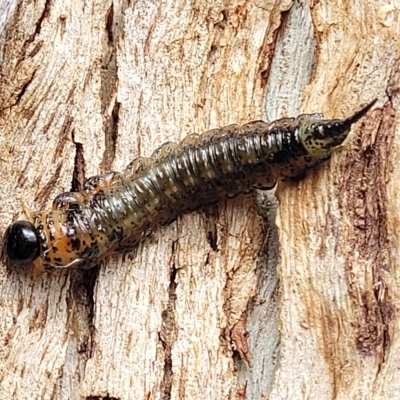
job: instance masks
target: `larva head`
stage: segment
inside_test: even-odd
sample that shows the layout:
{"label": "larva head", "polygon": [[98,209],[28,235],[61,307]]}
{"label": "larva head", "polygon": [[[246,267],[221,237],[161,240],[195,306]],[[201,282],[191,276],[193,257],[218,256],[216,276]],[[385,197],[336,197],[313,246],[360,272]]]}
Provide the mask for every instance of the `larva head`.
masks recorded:
{"label": "larva head", "polygon": [[33,262],[40,254],[40,242],[34,225],[27,221],[17,221],[13,223],[6,229],[3,240],[3,252],[11,262],[17,265],[27,265]]}
{"label": "larva head", "polygon": [[304,116],[299,125],[300,127],[299,136],[302,143],[311,156],[318,157],[329,154],[332,149],[342,144],[348,135],[352,125],[361,119],[370,109],[376,103],[377,99],[376,99],[371,102],[349,117],[343,120],[338,119],[326,120],[311,118]]}

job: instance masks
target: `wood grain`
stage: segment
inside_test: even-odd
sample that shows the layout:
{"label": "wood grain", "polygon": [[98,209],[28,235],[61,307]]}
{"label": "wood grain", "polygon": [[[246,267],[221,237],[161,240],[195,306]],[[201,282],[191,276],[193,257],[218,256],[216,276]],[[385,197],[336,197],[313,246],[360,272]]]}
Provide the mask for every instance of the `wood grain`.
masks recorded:
{"label": "wood grain", "polygon": [[[49,274],[3,266],[0,270],[0,398],[11,399],[237,399],[305,399],[398,399],[399,276],[398,189],[399,33],[399,3],[356,1],[329,2],[252,1],[103,1],[83,2],[0,0],[0,107],[1,231],[15,218],[23,216],[23,204],[33,209],[45,209],[60,192],[78,188],[86,176],[124,168],[135,155],[147,156],[165,140],[179,140],[190,133],[261,118],[274,119],[303,112],[324,112],[326,117],[342,117],[378,96],[378,109],[353,131],[348,144],[327,164],[301,182],[278,189],[279,207],[272,193],[237,198],[182,217],[172,225],[160,229],[128,257],[111,259],[94,271],[59,271]],[[251,368],[239,355],[246,337]],[[274,225],[276,208],[278,228]]]}

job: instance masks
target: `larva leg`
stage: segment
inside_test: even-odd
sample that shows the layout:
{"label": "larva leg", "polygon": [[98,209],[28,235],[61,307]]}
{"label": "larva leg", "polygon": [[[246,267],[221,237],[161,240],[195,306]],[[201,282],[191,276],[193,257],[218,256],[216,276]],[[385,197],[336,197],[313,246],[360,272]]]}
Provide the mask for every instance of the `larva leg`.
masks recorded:
{"label": "larva leg", "polygon": [[196,133],[194,133],[187,135],[181,142],[181,144],[182,146],[196,144],[200,141],[201,135],[200,135]]}
{"label": "larva leg", "polygon": [[[189,141],[190,140],[190,144],[198,145],[207,143],[211,140],[212,141],[217,142],[226,137],[230,135],[231,136],[237,135],[241,132],[242,128],[240,125],[232,124],[225,127],[221,128],[214,129],[207,131],[201,135],[196,135],[198,136],[197,140],[194,135],[190,135],[187,137]],[[193,136],[193,139],[190,138]]]}
{"label": "larva leg", "polygon": [[150,157],[138,157],[131,161],[126,168],[124,172],[124,176],[130,176],[135,175],[140,172],[144,170],[147,166],[151,166],[159,159],[166,156],[171,154],[178,148],[179,148],[178,144],[174,142],[168,141],[163,144],[158,148],[154,151]]}
{"label": "larva leg", "polygon": [[270,179],[257,178],[252,186],[254,189],[263,190],[272,190],[276,185],[277,181],[274,181]]}
{"label": "larva leg", "polygon": [[152,157],[157,159],[168,155],[175,151],[178,147],[179,148],[178,144],[174,142],[168,141],[163,144],[158,148],[155,150],[151,156]]}
{"label": "larva leg", "polygon": [[145,158],[147,157],[137,157],[131,161],[125,169],[124,171],[124,175],[126,176],[130,176],[135,175],[148,166],[150,166],[154,163],[154,159],[151,157]]}
{"label": "larva leg", "polygon": [[110,250],[110,254],[126,254],[135,250],[140,243],[147,238],[153,233],[153,231],[150,226],[146,226],[138,237],[128,237],[125,239],[119,242]]}
{"label": "larva leg", "polygon": [[98,175],[88,178],[84,183],[83,188],[85,192],[93,196],[102,190],[110,190],[116,186],[121,184],[123,180],[122,175],[116,172],[111,172],[106,175]]}
{"label": "larva leg", "polygon": [[321,113],[313,113],[309,114],[301,114],[295,119],[300,120],[304,118],[307,119],[313,119],[322,120],[324,119],[324,115]]}
{"label": "larva leg", "polygon": [[95,194],[102,190],[110,190],[121,183],[122,179],[120,173],[112,172],[104,176],[97,175],[86,180],[83,186],[85,191],[81,192],[66,192],[59,195],[54,199],[52,206],[52,210],[58,211],[67,210],[79,210],[89,204]]}
{"label": "larva leg", "polygon": [[52,204],[52,211],[59,211],[64,210],[73,209],[77,210],[82,209],[85,201],[85,197],[82,193],[78,192],[66,192],[57,196],[54,200]]}

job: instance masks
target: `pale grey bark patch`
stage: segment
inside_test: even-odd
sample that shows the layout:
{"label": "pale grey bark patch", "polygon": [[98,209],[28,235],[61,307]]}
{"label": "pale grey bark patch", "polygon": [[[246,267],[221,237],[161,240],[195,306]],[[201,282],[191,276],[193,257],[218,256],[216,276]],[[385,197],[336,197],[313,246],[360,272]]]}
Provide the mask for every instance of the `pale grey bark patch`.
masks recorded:
{"label": "pale grey bark patch", "polygon": [[[241,359],[238,365],[238,372],[240,387],[246,386],[247,399],[258,399],[267,394],[272,388],[275,372],[279,365],[280,338],[278,327],[280,316],[280,297],[278,289],[279,280],[276,269],[278,261],[279,248],[277,228],[275,224],[276,210],[278,203],[273,192],[258,194],[268,234],[259,259],[257,268],[258,284],[257,294],[249,304],[247,324],[249,335],[248,340],[252,365],[251,367]],[[295,1],[292,7],[285,14],[278,34],[269,72],[265,98],[265,114],[267,120],[273,120],[285,116],[296,116],[299,112],[300,103],[302,96],[302,89],[310,82],[316,46],[310,10],[308,2]]]}
{"label": "pale grey bark patch", "polygon": [[306,1],[296,0],[293,4],[292,8],[287,12],[276,40],[266,92],[265,101],[265,117],[267,121],[272,121],[278,118],[297,116],[299,111],[303,88],[310,83],[315,61],[316,44],[309,3]]}
{"label": "pale grey bark patch", "polygon": [[247,320],[248,342],[251,360],[251,366],[243,360],[238,360],[237,365],[239,381],[239,387],[246,387],[247,399],[259,399],[271,390],[276,370],[279,366],[280,336],[278,328],[280,312],[279,278],[276,270],[279,254],[278,232],[275,221],[278,204],[274,191],[259,194],[259,209],[265,221],[264,229],[266,233],[265,241],[262,247],[257,265],[257,271],[258,285],[256,294],[249,303]]}
{"label": "pale grey bark patch", "polygon": [[5,40],[7,33],[7,27],[9,19],[11,18],[14,10],[19,0],[0,0],[0,65],[3,60],[3,52],[5,44]]}

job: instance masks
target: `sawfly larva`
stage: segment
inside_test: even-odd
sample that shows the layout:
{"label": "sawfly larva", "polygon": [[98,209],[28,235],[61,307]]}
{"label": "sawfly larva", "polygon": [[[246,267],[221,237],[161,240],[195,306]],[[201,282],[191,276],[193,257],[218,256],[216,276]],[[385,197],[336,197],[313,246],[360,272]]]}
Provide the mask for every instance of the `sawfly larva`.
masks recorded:
{"label": "sawfly larva", "polygon": [[202,135],[192,134],[179,143],[165,143],[148,158],[139,157],[132,162],[123,173],[112,172],[107,175],[89,178],[85,183],[83,191],[63,193],[55,199],[51,210],[31,214],[29,221],[16,221],[7,228],[3,242],[3,253],[13,263],[19,265],[40,265],[47,269],[75,267],[91,268],[107,255],[129,253],[155,226],[168,224],[183,212],[195,210],[202,206],[257,189],[270,189],[280,180],[301,180],[307,171],[329,158],[333,149],[343,143],[349,133],[351,126],[367,113],[376,101],[376,99],[346,119],[324,120],[322,114],[305,114],[295,118],[284,118],[270,123],[255,121],[242,126],[232,125],[206,132]]}

